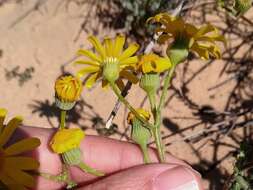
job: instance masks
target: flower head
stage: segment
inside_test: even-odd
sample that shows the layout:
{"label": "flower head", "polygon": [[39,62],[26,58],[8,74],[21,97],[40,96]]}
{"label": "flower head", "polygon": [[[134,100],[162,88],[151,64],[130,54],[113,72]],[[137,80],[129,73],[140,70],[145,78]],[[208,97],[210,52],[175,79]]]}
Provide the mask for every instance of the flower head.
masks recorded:
{"label": "flower head", "polygon": [[33,170],[37,170],[39,166],[39,162],[31,157],[24,156],[20,156],[20,154],[30,151],[34,149],[40,145],[40,140],[37,138],[26,138],[6,147],[6,144],[15,131],[22,121],[22,117],[15,117],[8,122],[7,125],[4,125],[4,120],[7,113],[6,109],[0,109],[0,190],[2,184],[11,190],[15,190],[20,189],[24,190],[28,188],[31,188],[35,186],[35,179],[30,174],[25,171]]}
{"label": "flower head", "polygon": [[57,98],[59,98],[60,101],[67,102],[73,102],[77,100],[80,96],[82,89],[82,83],[78,78],[68,75],[70,76],[62,76],[56,80],[55,85],[55,91]]}
{"label": "flower head", "polygon": [[167,58],[161,57],[153,53],[149,53],[151,54],[146,54],[141,56],[139,61],[137,65],[137,69],[141,72],[145,74],[146,73],[159,73],[163,72],[171,67],[171,63],[169,59],[170,58]]}
{"label": "flower head", "polygon": [[156,30],[156,32],[161,34],[158,40],[161,44],[168,40],[174,40],[174,44],[180,44],[190,51],[197,53],[201,58],[205,59],[209,59],[209,55],[210,55],[216,58],[221,58],[221,53],[220,49],[215,42],[219,41],[225,43],[225,40],[223,36],[219,34],[218,29],[212,25],[208,24],[199,28],[198,28],[191,24],[187,23],[180,17],[174,17],[166,13],[161,13],[147,20],[149,21],[158,23],[162,24]]}
{"label": "flower head", "polygon": [[[146,120],[148,121],[150,118],[150,113],[146,110],[141,108],[137,108],[139,109],[136,109],[137,113]],[[135,117],[133,113],[131,112],[130,111],[127,117],[127,120],[128,124],[132,124]]]}
{"label": "flower head", "polygon": [[80,70],[77,75],[81,77],[88,74],[88,78],[85,84],[86,87],[90,88],[98,79],[102,78],[102,87],[106,86],[110,82],[116,82],[119,87],[122,88],[123,83],[121,78],[125,78],[129,80],[133,83],[138,83],[138,78],[130,71],[134,67],[138,60],[137,56],[133,56],[138,49],[139,45],[135,43],[129,45],[128,49],[122,50],[125,43],[125,38],[123,35],[119,35],[113,39],[109,38],[105,38],[103,43],[100,43],[96,37],[92,36],[88,38],[89,42],[93,45],[97,53],[87,50],[80,49],[77,54],[85,56],[89,59],[85,60],[79,60],[74,63],[79,64],[86,65],[86,67]]}
{"label": "flower head", "polygon": [[60,154],[71,150],[79,147],[82,140],[85,136],[84,132],[81,129],[77,128],[72,128],[70,129],[62,129],[58,130],[52,139],[50,143],[52,150],[56,153]]}

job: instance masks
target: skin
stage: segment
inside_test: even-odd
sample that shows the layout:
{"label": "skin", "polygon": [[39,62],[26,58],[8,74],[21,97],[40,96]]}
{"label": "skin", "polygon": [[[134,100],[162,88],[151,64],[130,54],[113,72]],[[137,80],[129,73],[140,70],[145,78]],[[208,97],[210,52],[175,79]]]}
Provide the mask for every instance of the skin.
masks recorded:
{"label": "skin", "polygon": [[[83,152],[83,161],[91,167],[103,172],[107,175],[103,177],[96,177],[83,172],[74,166],[70,168],[71,177],[79,184],[78,189],[81,190],[158,190],[171,190],[190,181],[195,181],[198,186],[199,190],[203,189],[201,185],[201,176],[186,163],[168,154],[166,156],[167,164],[157,164],[158,160],[155,152],[152,148],[149,151],[152,162],[152,164],[144,165],[142,155],[140,149],[134,144],[97,136],[86,136],[80,146]],[[41,144],[32,155],[40,161],[40,166],[39,171],[56,175],[61,172],[62,166],[59,155],[53,153],[48,146],[49,141],[56,130],[51,129],[27,127],[23,127],[18,130],[11,141],[15,141],[21,138],[33,136],[33,137],[37,137],[41,140]],[[38,176],[36,190],[43,190],[48,189],[53,190],[64,189],[64,183],[57,183]]]}

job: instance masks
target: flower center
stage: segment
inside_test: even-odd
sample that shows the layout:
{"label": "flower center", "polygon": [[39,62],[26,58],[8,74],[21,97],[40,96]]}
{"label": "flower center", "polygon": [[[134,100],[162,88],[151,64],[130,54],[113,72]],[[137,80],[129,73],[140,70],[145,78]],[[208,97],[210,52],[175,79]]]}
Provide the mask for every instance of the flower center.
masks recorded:
{"label": "flower center", "polygon": [[108,58],[104,59],[103,63],[104,65],[107,64],[115,64],[119,62],[117,58],[115,57],[106,57]]}
{"label": "flower center", "polygon": [[110,82],[114,82],[118,79],[119,75],[120,68],[119,67],[119,62],[117,58],[113,57],[109,57],[105,59],[103,63],[103,76],[106,80]]}

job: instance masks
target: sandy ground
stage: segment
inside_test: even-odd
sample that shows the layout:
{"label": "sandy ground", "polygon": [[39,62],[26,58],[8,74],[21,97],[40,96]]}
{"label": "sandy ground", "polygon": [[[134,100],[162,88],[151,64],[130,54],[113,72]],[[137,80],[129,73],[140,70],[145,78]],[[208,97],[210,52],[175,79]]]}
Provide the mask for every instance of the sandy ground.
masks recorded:
{"label": "sandy ground", "polygon": [[[55,79],[62,73],[61,66],[65,66],[65,71],[74,73],[78,68],[71,64],[75,56],[76,51],[81,47],[89,48],[86,38],[89,34],[89,27],[97,27],[99,39],[106,35],[113,36],[116,34],[111,30],[103,28],[94,17],[88,28],[88,32],[82,32],[78,35],[82,23],[88,8],[85,6],[78,7],[74,2],[69,3],[67,8],[60,0],[49,0],[37,10],[29,12],[34,6],[35,1],[30,0],[25,0],[18,4],[14,2],[5,4],[0,7],[0,49],[2,52],[0,59],[0,83],[1,87],[0,100],[0,107],[4,107],[9,110],[9,117],[20,114],[25,118],[24,125],[43,127],[57,127],[57,119],[55,116],[55,109],[51,109],[54,99],[54,90],[53,88]],[[217,111],[223,111],[229,93],[233,87],[234,83],[233,80],[227,85],[208,92],[209,88],[226,79],[226,75],[218,76],[224,65],[223,60],[213,61],[206,70],[194,78],[188,86],[189,91],[188,97],[192,102],[196,102],[200,105],[210,105]],[[101,119],[105,121],[113,107],[116,99],[112,92],[108,90],[102,90],[98,84],[93,90],[85,90],[82,95],[83,100],[93,108],[86,105],[78,107],[73,117],[74,121],[69,125],[79,125],[86,129],[87,134],[97,134],[96,130],[92,126],[97,119]],[[167,149],[172,154],[196,166],[203,162],[212,163],[214,149],[209,141],[202,147],[204,141],[194,144],[180,141],[181,138],[203,129],[205,125],[201,125],[186,131],[183,135],[175,135],[165,140],[166,143],[173,142]],[[170,118],[176,124],[174,128],[163,127],[162,131],[165,136],[199,122],[192,111],[180,98],[177,94],[170,101],[163,113],[165,118]],[[189,68],[186,74],[184,74],[183,66],[178,66],[176,78],[173,82],[175,87],[180,89],[182,85],[182,81],[191,78],[197,70],[209,63],[206,61],[198,60],[194,60],[189,63]],[[33,67],[32,78],[20,86],[17,77],[7,81],[6,72],[15,68],[16,66],[20,66],[18,72],[22,73],[26,68]],[[129,101],[137,107],[140,106],[145,94],[136,86],[134,86],[128,97]],[[124,119],[126,115],[124,107],[121,108],[114,122],[119,126],[119,132],[123,133],[126,127],[126,123]],[[230,157],[219,166],[219,172],[216,176],[222,175],[227,172],[231,173],[234,158]],[[218,159],[223,157],[231,148],[225,146],[218,150]],[[111,137],[126,140],[125,136],[116,134]],[[230,142],[230,138],[224,137],[222,142]],[[208,187],[208,181],[205,181],[206,187]],[[28,12],[28,16],[23,16]],[[174,93],[169,90],[169,94]],[[149,105],[145,103],[144,107]],[[192,119],[184,119],[187,117]]]}

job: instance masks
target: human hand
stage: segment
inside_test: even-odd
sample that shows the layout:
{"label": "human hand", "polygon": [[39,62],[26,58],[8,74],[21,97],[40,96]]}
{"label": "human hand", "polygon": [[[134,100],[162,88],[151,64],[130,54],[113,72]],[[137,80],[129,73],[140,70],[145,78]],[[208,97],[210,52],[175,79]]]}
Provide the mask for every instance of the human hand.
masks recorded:
{"label": "human hand", "polygon": [[[97,177],[86,173],[75,167],[71,167],[70,171],[72,179],[76,181],[79,185],[79,190],[151,190],[202,190],[201,181],[201,176],[188,165],[182,161],[175,158],[167,153],[166,158],[167,164],[157,164],[158,160],[154,150],[150,148],[150,156],[153,164],[144,165],[141,152],[137,146],[131,143],[119,141],[107,138],[95,136],[86,136],[86,138],[82,141],[81,146],[84,162],[93,168],[105,172],[106,176],[104,177]],[[47,129],[27,127],[23,127],[14,138],[22,138],[19,136],[33,136],[41,139],[41,145],[33,155],[40,161],[40,172],[42,172],[56,175],[60,173],[62,168],[62,163],[59,156],[51,151],[48,145],[49,141],[54,133],[54,129]],[[65,184],[48,180],[42,177],[38,177],[36,190],[51,190],[62,189]]]}

